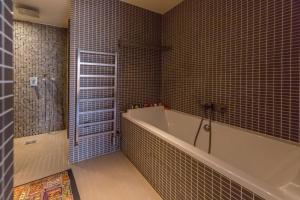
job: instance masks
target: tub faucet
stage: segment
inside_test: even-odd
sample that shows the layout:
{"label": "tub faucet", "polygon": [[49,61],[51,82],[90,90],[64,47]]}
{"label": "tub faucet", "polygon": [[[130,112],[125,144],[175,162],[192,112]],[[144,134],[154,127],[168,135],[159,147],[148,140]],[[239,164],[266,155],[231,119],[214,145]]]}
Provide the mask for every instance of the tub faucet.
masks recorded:
{"label": "tub faucet", "polygon": [[205,112],[210,112],[211,113],[215,111],[215,104],[213,102],[209,102],[202,105],[202,106]]}
{"label": "tub faucet", "polygon": [[217,112],[221,114],[222,114],[226,113],[227,109],[228,109],[226,105],[222,104],[218,104],[211,102],[207,102],[209,103],[202,104],[202,105],[204,112],[214,113]]}
{"label": "tub faucet", "polygon": [[209,112],[209,124],[204,125],[204,130],[208,132],[209,132],[209,141],[207,142],[209,142],[208,146],[209,144],[208,150],[208,154],[211,154],[212,138],[212,130],[211,126],[214,112],[216,111],[216,105],[212,102],[208,102],[210,103],[206,103],[203,105],[204,113]]}

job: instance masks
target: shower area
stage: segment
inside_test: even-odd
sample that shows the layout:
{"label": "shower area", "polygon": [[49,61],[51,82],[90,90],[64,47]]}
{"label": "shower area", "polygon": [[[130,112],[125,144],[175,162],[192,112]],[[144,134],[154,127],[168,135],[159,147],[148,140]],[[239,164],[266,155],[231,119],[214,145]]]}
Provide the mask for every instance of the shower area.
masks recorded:
{"label": "shower area", "polygon": [[18,185],[59,172],[68,167],[67,156],[67,145],[68,141],[66,126],[67,128],[67,98],[68,42],[68,29],[15,20],[13,25],[14,27],[14,77],[15,81],[14,88],[14,122],[15,128],[14,132],[15,158],[15,176],[14,185]]}
{"label": "shower area", "polygon": [[15,56],[14,60],[15,68],[15,99],[14,103],[15,109],[15,137],[23,137],[52,132],[59,130],[64,130],[66,126],[66,110],[67,106],[63,104],[66,103],[67,77],[67,30],[48,26],[18,21],[14,21],[14,50]]}

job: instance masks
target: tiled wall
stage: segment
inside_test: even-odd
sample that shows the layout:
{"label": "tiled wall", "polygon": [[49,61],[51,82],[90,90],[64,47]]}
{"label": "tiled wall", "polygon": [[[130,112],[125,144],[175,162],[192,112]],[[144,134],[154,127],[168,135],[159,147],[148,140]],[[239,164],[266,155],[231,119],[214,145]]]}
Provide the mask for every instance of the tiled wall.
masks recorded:
{"label": "tiled wall", "polygon": [[165,200],[184,200],[182,199],[197,200],[203,199],[210,200],[214,199],[231,200],[264,200],[260,196],[251,191],[202,163],[154,135],[126,119],[122,118],[122,150],[153,187],[161,196]]}
{"label": "tiled wall", "polygon": [[[118,87],[118,95],[120,112],[126,111],[132,104],[145,103],[152,103],[160,101],[161,75],[161,51],[157,49],[143,48],[123,45],[117,49],[119,54],[118,65]],[[117,28],[117,40],[126,40],[135,43],[155,45],[160,45],[161,41],[161,15],[124,3],[120,2],[118,3]],[[119,113],[118,122],[119,122],[121,113]]]}
{"label": "tiled wall", "polygon": [[[67,30],[63,28],[59,28],[26,22],[14,21],[14,53],[15,83],[14,87],[15,95],[14,101],[15,113],[14,119],[15,123],[15,136],[20,137],[34,135],[59,130],[63,130],[65,126],[63,118],[65,113],[63,106],[63,102],[66,97],[64,88],[65,89],[67,70]],[[30,77],[34,77],[38,77],[38,87],[31,87],[29,81]],[[44,80],[46,74],[46,79]]]}
{"label": "tiled wall", "polygon": [[299,116],[300,68],[300,0],[270,0],[266,1],[244,0],[231,0],[227,1],[213,0],[185,0],[184,2],[163,16],[163,22],[162,40],[164,45],[172,46],[172,50],[163,53],[162,60],[162,100],[173,108],[185,112],[197,115],[204,115],[200,105],[208,101],[226,105],[229,110],[224,114],[216,114],[215,119],[219,121],[256,131],[273,136],[300,143]]}
{"label": "tiled wall", "polygon": [[[71,29],[70,86],[69,114],[70,152],[70,162],[75,162],[117,150],[118,146],[112,146],[110,135],[81,140],[78,146],[74,147],[75,133],[76,77],[76,54],[77,48],[88,50],[119,53],[118,66],[118,128],[120,124],[120,114],[132,104],[150,102],[162,101],[175,109],[197,115],[204,115],[201,104],[210,101],[227,106],[229,110],[224,114],[216,114],[215,119],[219,121],[289,140],[299,143],[299,73],[300,33],[298,16],[300,12],[300,5],[296,0],[252,1],[233,0],[229,1],[207,1],[187,0],[163,16],[144,10],[116,0],[72,0]],[[118,39],[157,45],[171,46],[171,50],[162,53],[156,49],[152,49],[118,46]]]}
{"label": "tiled wall", "polygon": [[69,88],[69,107],[70,161],[76,162],[96,156],[101,155],[115,151],[119,149],[118,145],[114,146],[111,139],[111,135],[96,136],[89,139],[81,139],[78,146],[74,146],[75,127],[76,83],[76,72],[77,68],[76,63],[76,58],[77,47],[86,50],[109,52],[118,52],[119,56],[118,61],[118,116],[117,114],[118,128],[120,125],[120,113],[128,108],[132,104],[147,102],[158,102],[160,98],[161,78],[161,55],[159,50],[124,46],[118,48],[118,39],[131,40],[138,43],[143,43],[159,45],[161,41],[161,16],[153,13],[116,0],[88,0],[84,1],[78,0],[72,0],[72,6],[71,21],[70,28],[71,32],[70,39],[70,45],[71,53],[70,57]]}
{"label": "tiled wall", "polygon": [[13,56],[13,44],[12,37],[13,39],[12,26],[12,0],[0,0],[0,106],[1,104],[0,111],[0,199],[12,199],[13,173],[13,134],[14,130],[13,119],[13,68],[12,64]]}

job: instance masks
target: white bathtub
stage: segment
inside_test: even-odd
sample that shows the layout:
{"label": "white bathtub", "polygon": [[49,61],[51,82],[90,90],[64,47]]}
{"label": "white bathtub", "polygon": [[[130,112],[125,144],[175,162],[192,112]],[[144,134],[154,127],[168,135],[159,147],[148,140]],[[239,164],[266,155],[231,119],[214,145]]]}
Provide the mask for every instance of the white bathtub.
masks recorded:
{"label": "white bathtub", "polygon": [[212,122],[212,145],[211,154],[207,154],[208,147],[209,133],[204,130],[204,125],[209,123],[206,119],[204,122],[194,148],[194,140],[200,124],[201,118],[172,110],[166,110],[162,107],[145,108],[130,110],[122,116],[133,122],[162,139],[170,143],[191,156],[222,174],[251,190],[265,199],[276,200],[300,200],[300,146],[283,142],[257,134],[251,133],[246,130],[216,122]]}

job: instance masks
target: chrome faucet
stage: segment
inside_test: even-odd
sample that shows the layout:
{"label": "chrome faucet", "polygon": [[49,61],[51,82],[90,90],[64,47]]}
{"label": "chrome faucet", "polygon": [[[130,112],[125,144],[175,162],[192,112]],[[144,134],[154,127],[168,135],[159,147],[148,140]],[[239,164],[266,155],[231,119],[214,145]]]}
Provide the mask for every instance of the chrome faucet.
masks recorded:
{"label": "chrome faucet", "polygon": [[216,109],[216,105],[212,102],[208,102],[210,103],[205,103],[203,106],[204,111],[205,113],[208,112],[209,114],[209,124],[205,124],[204,126],[204,130],[208,132],[209,132],[209,141],[208,154],[211,154],[211,149],[212,137],[211,124],[213,117],[213,115]]}
{"label": "chrome faucet", "polygon": [[215,107],[216,107],[214,103],[213,102],[209,102],[202,105],[202,106],[204,110],[204,112],[208,112],[209,111],[211,113],[215,111]]}
{"label": "chrome faucet", "polygon": [[209,112],[209,124],[205,124],[204,126],[204,130],[208,132],[209,132],[209,146],[208,151],[209,155],[211,153],[212,139],[212,123],[213,117],[215,113],[216,112],[220,112],[218,113],[224,114],[226,112],[227,108],[226,106],[221,104],[219,105],[216,104],[212,102],[209,102],[202,105],[203,108],[205,113]]}

